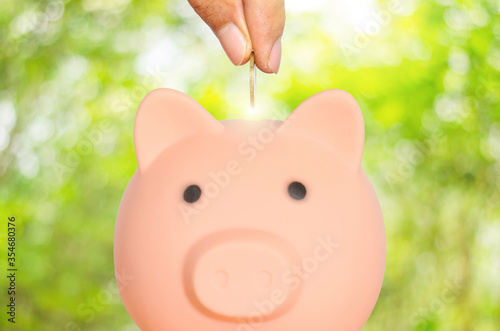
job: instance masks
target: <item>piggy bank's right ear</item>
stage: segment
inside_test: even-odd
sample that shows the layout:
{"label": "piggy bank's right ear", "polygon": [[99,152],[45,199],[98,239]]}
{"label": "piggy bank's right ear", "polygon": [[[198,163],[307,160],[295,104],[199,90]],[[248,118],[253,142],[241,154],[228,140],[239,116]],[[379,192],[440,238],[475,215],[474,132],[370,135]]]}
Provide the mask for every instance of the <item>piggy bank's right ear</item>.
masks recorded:
{"label": "piggy bank's right ear", "polygon": [[340,90],[326,90],[316,94],[303,102],[293,112],[282,124],[283,130],[312,138],[327,144],[335,149],[341,158],[349,168],[356,171],[360,169],[363,150],[364,138],[364,123],[361,111],[355,99],[347,92]]}
{"label": "piggy bank's right ear", "polygon": [[217,132],[223,129],[222,125],[205,110],[200,104],[190,97],[183,93],[170,89],[158,89],[151,92],[144,98],[139,107],[134,126],[134,141],[139,169],[140,173],[146,171],[151,164],[161,152],[173,144],[197,132]]}

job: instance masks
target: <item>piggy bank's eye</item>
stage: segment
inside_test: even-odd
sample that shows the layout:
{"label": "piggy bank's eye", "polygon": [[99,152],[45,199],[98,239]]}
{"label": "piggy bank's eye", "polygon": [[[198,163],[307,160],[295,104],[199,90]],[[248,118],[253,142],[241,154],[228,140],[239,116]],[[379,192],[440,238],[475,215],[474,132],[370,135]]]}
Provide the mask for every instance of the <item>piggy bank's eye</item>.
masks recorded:
{"label": "piggy bank's eye", "polygon": [[186,188],[186,189],[183,196],[185,201],[189,203],[193,203],[197,201],[200,197],[202,192],[200,187],[197,185],[191,185]]}
{"label": "piggy bank's eye", "polygon": [[302,183],[298,182],[292,182],[288,187],[288,192],[290,196],[291,197],[296,200],[300,200],[305,198],[304,197],[306,196],[306,189],[304,185]]}

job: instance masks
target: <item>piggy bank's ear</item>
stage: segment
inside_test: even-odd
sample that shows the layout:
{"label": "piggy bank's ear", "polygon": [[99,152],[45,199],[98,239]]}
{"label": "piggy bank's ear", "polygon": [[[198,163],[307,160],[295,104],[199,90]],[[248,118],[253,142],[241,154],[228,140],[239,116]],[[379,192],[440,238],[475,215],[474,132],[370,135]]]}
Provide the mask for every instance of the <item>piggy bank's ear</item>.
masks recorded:
{"label": "piggy bank's ear", "polygon": [[139,169],[140,173],[146,170],[159,154],[171,145],[197,132],[217,132],[222,130],[222,125],[209,114],[200,104],[190,97],[181,92],[170,89],[158,89],[151,92],[144,98],[139,107],[134,126],[134,140]]}
{"label": "piggy bank's ear", "polygon": [[362,156],[364,140],[364,123],[361,111],[355,99],[347,92],[340,90],[326,90],[312,96],[299,105],[285,121],[282,125],[282,131],[306,136],[320,141],[329,145],[335,149],[339,155],[351,169],[356,170],[360,168]]}

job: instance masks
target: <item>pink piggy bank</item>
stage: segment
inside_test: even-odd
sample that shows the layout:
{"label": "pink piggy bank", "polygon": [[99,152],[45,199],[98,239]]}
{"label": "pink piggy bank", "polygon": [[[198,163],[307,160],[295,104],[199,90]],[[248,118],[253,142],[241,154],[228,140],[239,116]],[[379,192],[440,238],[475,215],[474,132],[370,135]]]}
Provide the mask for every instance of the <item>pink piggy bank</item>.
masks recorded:
{"label": "pink piggy bank", "polygon": [[[141,330],[186,331],[348,331],[360,330],[372,312],[381,289],[385,266],[385,236],[383,220],[377,197],[361,166],[364,137],[364,124],[360,109],[352,96],[341,90],[323,91],[306,100],[284,121],[266,120],[258,121],[236,120],[217,121],[198,103],[186,95],[170,89],[159,89],[150,93],[141,103],[135,122],[134,137],[138,168],[124,194],[117,216],[114,247],[115,269],[122,299],[129,314]],[[125,285],[120,283],[119,273],[126,273],[129,277]]]}

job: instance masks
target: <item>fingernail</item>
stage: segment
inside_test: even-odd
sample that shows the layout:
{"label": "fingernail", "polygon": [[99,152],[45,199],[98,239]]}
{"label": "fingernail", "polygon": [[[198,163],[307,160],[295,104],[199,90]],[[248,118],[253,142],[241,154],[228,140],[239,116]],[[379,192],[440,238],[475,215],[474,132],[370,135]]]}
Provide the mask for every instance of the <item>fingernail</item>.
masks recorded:
{"label": "fingernail", "polygon": [[245,54],[246,46],[246,42],[244,37],[240,30],[231,22],[229,25],[220,30],[217,34],[218,39],[219,39],[224,50],[233,64],[235,65],[239,65],[243,62]]}
{"label": "fingernail", "polygon": [[270,54],[269,62],[269,66],[275,74],[277,74],[279,70],[281,59],[282,48],[281,43],[281,38],[279,38],[274,44]]}

